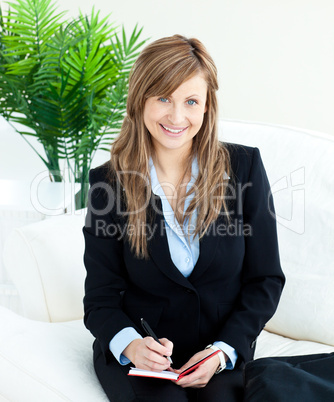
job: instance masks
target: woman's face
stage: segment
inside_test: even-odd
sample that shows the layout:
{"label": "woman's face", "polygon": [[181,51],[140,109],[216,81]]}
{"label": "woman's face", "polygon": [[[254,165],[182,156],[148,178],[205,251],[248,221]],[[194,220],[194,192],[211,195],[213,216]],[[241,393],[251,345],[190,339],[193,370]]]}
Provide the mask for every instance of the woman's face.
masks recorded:
{"label": "woman's face", "polygon": [[146,127],[151,134],[154,147],[156,151],[163,151],[177,149],[187,152],[191,147],[193,138],[201,128],[206,108],[207,84],[202,74],[197,74],[183,83],[168,97],[161,96],[151,97],[146,100],[144,110],[144,122]]}

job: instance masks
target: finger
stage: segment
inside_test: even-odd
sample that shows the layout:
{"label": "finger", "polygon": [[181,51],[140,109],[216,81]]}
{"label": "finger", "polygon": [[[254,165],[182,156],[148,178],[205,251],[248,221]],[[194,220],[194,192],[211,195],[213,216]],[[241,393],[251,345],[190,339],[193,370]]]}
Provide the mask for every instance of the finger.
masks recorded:
{"label": "finger", "polygon": [[166,357],[161,355],[150,349],[146,349],[144,353],[144,357],[150,362],[146,364],[150,364],[152,366],[158,365],[164,367],[161,369],[165,369],[170,366],[170,363]]}
{"label": "finger", "polygon": [[169,368],[167,365],[170,363],[168,362],[167,364],[163,365],[161,365],[158,363],[153,362],[149,360],[144,360],[146,361],[143,361],[140,367],[137,367],[146,370],[157,372],[166,371],[164,370],[169,370]]}
{"label": "finger", "polygon": [[212,375],[210,375],[210,374],[206,368],[199,366],[196,370],[177,381],[178,385],[182,386],[183,387],[200,387],[206,385],[207,383],[210,379]]}
{"label": "finger", "polygon": [[160,371],[168,369],[170,367],[170,363],[167,359],[166,357],[162,356],[154,351],[151,350],[147,348],[143,351],[142,358],[143,356],[142,363],[149,368],[145,368],[154,371]]}
{"label": "finger", "polygon": [[159,340],[164,347],[171,353],[169,354],[168,355],[166,351],[166,354],[168,356],[172,355],[173,349],[173,343],[169,340],[166,338],[160,338]]}
{"label": "finger", "polygon": [[175,383],[183,388],[191,387],[194,388],[200,388],[206,386],[206,385],[209,381],[211,377],[209,376],[204,376],[196,374],[196,376],[186,376],[177,381]]}
{"label": "finger", "polygon": [[198,361],[198,359],[193,357],[179,369],[179,372],[181,372],[185,370],[191,366]]}
{"label": "finger", "polygon": [[203,378],[194,372],[194,373],[191,374],[181,378],[181,379],[176,381],[176,383],[182,387],[197,387],[197,386],[202,384],[204,380]]}
{"label": "finger", "polygon": [[163,345],[156,341],[151,337],[146,337],[145,339],[144,337],[145,344],[149,349],[153,351],[162,356],[166,356],[171,354],[171,351],[168,349]]}
{"label": "finger", "polygon": [[201,377],[201,373],[197,371],[200,371],[199,368],[197,369],[191,373],[184,376],[179,380],[178,381],[180,384],[191,383],[197,380],[197,379]]}
{"label": "finger", "polygon": [[165,347],[164,347],[154,340],[153,338],[148,337],[144,339],[145,348],[143,351],[143,357],[148,360],[144,363],[148,366],[154,371],[161,371],[166,369],[170,367],[170,363],[167,359],[162,353],[164,353],[160,351],[165,351]]}
{"label": "finger", "polygon": [[167,360],[167,363],[165,364],[161,364],[147,360],[146,360],[144,369],[147,370],[158,372],[169,370],[170,366],[169,366],[170,364]]}

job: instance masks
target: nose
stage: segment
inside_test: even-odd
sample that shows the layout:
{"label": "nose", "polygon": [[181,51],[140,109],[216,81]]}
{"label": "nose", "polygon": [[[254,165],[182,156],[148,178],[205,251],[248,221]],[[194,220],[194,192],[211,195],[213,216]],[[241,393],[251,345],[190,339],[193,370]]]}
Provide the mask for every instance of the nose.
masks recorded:
{"label": "nose", "polygon": [[185,122],[185,116],[183,108],[181,105],[173,104],[172,106],[171,104],[170,114],[169,112],[168,118],[172,125],[176,126],[181,125]]}

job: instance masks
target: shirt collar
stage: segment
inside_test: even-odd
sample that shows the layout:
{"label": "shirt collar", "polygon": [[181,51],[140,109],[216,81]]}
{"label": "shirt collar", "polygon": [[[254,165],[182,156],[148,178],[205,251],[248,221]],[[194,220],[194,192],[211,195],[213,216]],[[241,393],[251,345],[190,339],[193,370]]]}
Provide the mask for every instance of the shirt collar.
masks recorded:
{"label": "shirt collar", "polygon": [[[149,159],[149,164],[151,179],[151,188],[153,193],[159,196],[164,196],[164,192],[162,188],[158,179],[155,167],[151,156]],[[193,159],[192,164],[192,169],[191,178],[189,182],[187,187],[192,184],[194,184],[197,178],[199,169],[198,164],[197,157],[196,155]],[[224,173],[224,179],[230,179],[230,176],[227,175],[226,170]]]}
{"label": "shirt collar", "polygon": [[[149,159],[149,164],[151,179],[151,188],[153,193],[159,196],[163,196],[165,195],[163,190],[158,179],[155,167],[151,156]],[[193,159],[192,163],[191,178],[189,182],[187,187],[191,184],[195,183],[196,180],[198,175],[198,163],[196,155]]]}

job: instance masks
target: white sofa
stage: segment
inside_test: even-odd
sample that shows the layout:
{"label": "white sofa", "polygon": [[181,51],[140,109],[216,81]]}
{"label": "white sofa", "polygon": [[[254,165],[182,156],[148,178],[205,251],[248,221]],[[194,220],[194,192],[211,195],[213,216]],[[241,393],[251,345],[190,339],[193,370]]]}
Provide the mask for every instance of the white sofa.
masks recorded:
{"label": "white sofa", "polygon": [[[85,271],[82,258],[84,246],[81,229],[84,223],[84,213],[80,210],[78,215],[66,215],[55,217],[14,230],[6,242],[4,253],[5,265],[20,295],[25,317],[20,316],[0,306],[0,400],[15,402],[58,401],[98,402],[107,400],[96,378],[92,363],[92,337],[82,324],[82,302]],[[269,178],[274,196],[277,215],[281,262],[287,281],[277,312],[260,335],[257,344],[255,357],[292,355],[330,352],[334,352],[334,215],[332,204],[334,197],[333,174],[334,136],[260,123],[225,120],[220,122],[220,137],[225,140],[259,147]]]}

